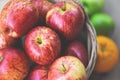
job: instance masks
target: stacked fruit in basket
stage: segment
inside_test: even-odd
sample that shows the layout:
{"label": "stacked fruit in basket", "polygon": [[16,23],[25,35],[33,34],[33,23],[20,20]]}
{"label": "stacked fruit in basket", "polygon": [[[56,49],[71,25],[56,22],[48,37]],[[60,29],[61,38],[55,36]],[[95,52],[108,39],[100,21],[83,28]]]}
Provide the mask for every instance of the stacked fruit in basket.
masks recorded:
{"label": "stacked fruit in basket", "polygon": [[3,8],[0,14],[0,80],[22,80],[26,78],[26,80],[79,80],[86,80],[87,77],[85,69],[88,63],[88,59],[87,50],[84,44],[80,41],[79,42],[80,35],[84,28],[85,18],[84,12],[83,12],[82,8],[75,3],[71,2],[59,2],[52,4],[54,3],[49,2],[46,0],[11,0],[7,2],[7,3]]}
{"label": "stacked fruit in basket", "polygon": [[110,71],[115,67],[118,62],[119,58],[119,52],[116,42],[113,40],[112,40],[111,36],[114,31],[115,27],[115,23],[112,17],[108,14],[102,11],[104,7],[105,3],[105,0],[81,0],[81,2],[82,2],[85,9],[85,11],[88,15],[95,29],[97,34],[98,50],[98,55],[95,67],[95,72],[100,73],[106,73]]}

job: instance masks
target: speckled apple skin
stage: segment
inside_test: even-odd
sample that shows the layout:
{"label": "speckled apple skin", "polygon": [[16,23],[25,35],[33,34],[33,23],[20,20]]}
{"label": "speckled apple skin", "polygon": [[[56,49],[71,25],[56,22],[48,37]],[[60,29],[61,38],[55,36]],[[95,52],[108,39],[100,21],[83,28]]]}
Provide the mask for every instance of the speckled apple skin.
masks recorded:
{"label": "speckled apple skin", "polygon": [[85,17],[84,13],[81,7],[76,4],[72,2],[58,2],[54,4],[48,12],[46,16],[46,24],[60,34],[62,37],[67,39],[68,40],[73,40],[77,38],[78,36],[79,38],[80,31],[81,33],[83,26],[84,28]]}
{"label": "speckled apple skin", "polygon": [[21,37],[27,33],[31,28],[33,28],[38,20],[38,14],[39,14],[37,9],[36,8],[31,2],[30,0],[10,0],[3,8],[1,13],[0,20],[0,31],[3,32],[4,32],[11,36],[16,38]]}
{"label": "speckled apple skin", "polygon": [[29,71],[29,68],[30,66],[28,57],[25,55],[25,52],[19,49],[14,48],[10,47],[2,49],[0,49],[0,80],[23,80],[27,75]]}
{"label": "speckled apple skin", "polygon": [[[52,61],[56,58],[57,58],[60,53],[61,49],[61,41],[57,33],[51,29],[45,26],[38,26],[36,27],[29,32],[26,36],[25,40],[24,44],[25,42],[25,50],[29,56],[31,60],[32,60],[37,63],[41,65],[47,65],[51,64]],[[40,38],[41,43],[36,42],[36,41],[39,36]]]}

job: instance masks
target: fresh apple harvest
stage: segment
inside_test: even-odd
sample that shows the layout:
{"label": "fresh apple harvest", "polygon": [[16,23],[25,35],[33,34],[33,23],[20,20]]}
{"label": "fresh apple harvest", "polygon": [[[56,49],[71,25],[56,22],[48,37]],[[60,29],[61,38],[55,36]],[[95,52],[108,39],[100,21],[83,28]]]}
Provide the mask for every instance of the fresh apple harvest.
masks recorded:
{"label": "fresh apple harvest", "polygon": [[53,29],[61,35],[63,35],[61,36],[67,40],[73,40],[78,37],[78,36],[82,30],[84,24],[85,18],[84,12],[83,12],[82,8],[75,3],[70,1],[68,2],[69,1],[66,1],[62,2],[58,2],[52,5],[50,9],[47,13],[46,18],[46,24]]}
{"label": "fresh apple harvest", "polygon": [[35,67],[32,71],[32,73],[31,71],[29,77],[28,75],[28,80],[48,80],[48,68],[45,66],[39,66],[39,65]]}
{"label": "fresh apple harvest", "polygon": [[82,63],[83,63],[85,67],[87,67],[88,61],[88,56],[87,51],[84,46],[81,42],[76,40],[77,41],[72,41],[74,42],[70,43],[66,50],[65,55],[74,56],[80,59]]}
{"label": "fresh apple harvest", "polygon": [[4,7],[2,10],[0,18],[0,32],[4,32],[8,34],[10,36],[16,38],[22,37],[24,35],[33,27],[34,27],[34,26],[38,20],[38,11],[34,5],[32,4],[30,0],[10,0]]}
{"label": "fresh apple harvest", "polygon": [[77,58],[73,56],[65,56],[61,57],[55,60],[50,67],[49,71],[48,72],[48,80],[87,80],[86,77],[86,73],[85,68],[82,62]]}
{"label": "fresh apple harvest", "polygon": [[1,49],[0,50],[0,80],[22,80],[27,76],[29,69],[30,65],[29,67],[29,60],[27,56],[25,54],[23,50],[22,52],[22,50],[10,47],[7,48]]}
{"label": "fresh apple harvest", "polygon": [[47,12],[50,8],[52,5],[52,3],[47,0],[31,0],[31,1],[33,4],[38,10],[39,14],[39,18],[38,23],[41,25],[45,25],[46,23],[46,16]]}
{"label": "fresh apple harvest", "polygon": [[45,26],[38,26],[34,28],[27,34],[27,35],[24,42],[25,48],[25,50],[30,58],[32,60],[37,63],[41,65],[47,65],[51,63],[55,58],[57,58],[60,52],[61,48],[61,42],[59,37],[57,33],[51,29]]}

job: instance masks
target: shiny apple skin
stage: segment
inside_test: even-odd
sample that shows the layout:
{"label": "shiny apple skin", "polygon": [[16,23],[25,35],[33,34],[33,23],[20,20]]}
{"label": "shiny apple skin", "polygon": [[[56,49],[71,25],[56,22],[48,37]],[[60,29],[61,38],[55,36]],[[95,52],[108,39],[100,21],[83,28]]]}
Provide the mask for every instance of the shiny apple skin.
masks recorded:
{"label": "shiny apple skin", "polygon": [[50,67],[49,71],[48,72],[48,80],[87,80],[86,77],[87,77],[86,74],[85,68],[82,62],[77,58],[73,56],[64,56],[62,57],[61,57],[55,60]]}
{"label": "shiny apple skin", "polygon": [[81,7],[76,4],[72,2],[57,2],[57,3],[53,5],[47,13],[46,18],[46,24],[53,29],[61,35],[62,35],[63,39],[65,38],[65,39],[69,40],[73,40],[77,38],[82,30],[82,29],[84,25],[85,18],[84,13]]}
{"label": "shiny apple skin", "polygon": [[59,37],[57,33],[51,29],[45,26],[37,26],[37,27],[31,30],[27,35],[24,42],[25,46],[25,50],[30,58],[32,60],[37,63],[41,65],[48,65],[56,58],[57,58],[60,52],[61,48],[61,42]]}
{"label": "shiny apple skin", "polygon": [[48,11],[52,5],[52,3],[47,0],[31,0],[31,1],[36,8],[37,8],[39,13],[39,17],[38,24],[41,25],[46,25],[46,15]]}
{"label": "shiny apple skin", "polygon": [[9,48],[0,49],[0,80],[23,80],[27,75],[29,71],[29,68],[30,66],[28,57],[26,56],[24,51],[21,50],[16,48],[8,47]]}
{"label": "shiny apple skin", "polygon": [[80,59],[84,65],[86,67],[87,67],[88,61],[88,56],[86,48],[84,47],[83,43],[79,42],[81,41],[74,40],[76,41],[71,42],[68,46],[66,50],[65,55],[74,56]]}
{"label": "shiny apple skin", "polygon": [[48,68],[46,66],[42,66],[39,65],[35,66],[35,68],[31,71],[29,77],[28,75],[28,80],[48,80],[48,76],[47,78],[48,72]]}
{"label": "shiny apple skin", "polygon": [[7,1],[9,2],[3,7],[0,18],[1,18],[0,21],[0,30],[1,32],[5,32],[6,33],[12,37],[17,38],[24,36],[28,31],[34,27],[38,20],[38,14],[39,14],[37,9],[36,8],[31,2],[30,0],[9,0],[11,1]]}

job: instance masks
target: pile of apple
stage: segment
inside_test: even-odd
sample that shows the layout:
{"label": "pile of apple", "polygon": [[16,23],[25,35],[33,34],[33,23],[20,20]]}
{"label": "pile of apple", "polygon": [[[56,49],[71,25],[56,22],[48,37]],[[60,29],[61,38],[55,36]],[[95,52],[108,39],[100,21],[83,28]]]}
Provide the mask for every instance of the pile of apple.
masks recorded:
{"label": "pile of apple", "polygon": [[81,7],[75,3],[70,1],[63,1],[55,3],[52,3],[46,0],[11,0],[7,2],[7,3],[3,8],[0,14],[0,80],[86,80],[87,78],[85,67],[86,69],[88,62],[88,56],[87,51],[84,44],[79,40],[81,32],[83,31],[83,29],[85,21],[85,16],[83,11]]}

